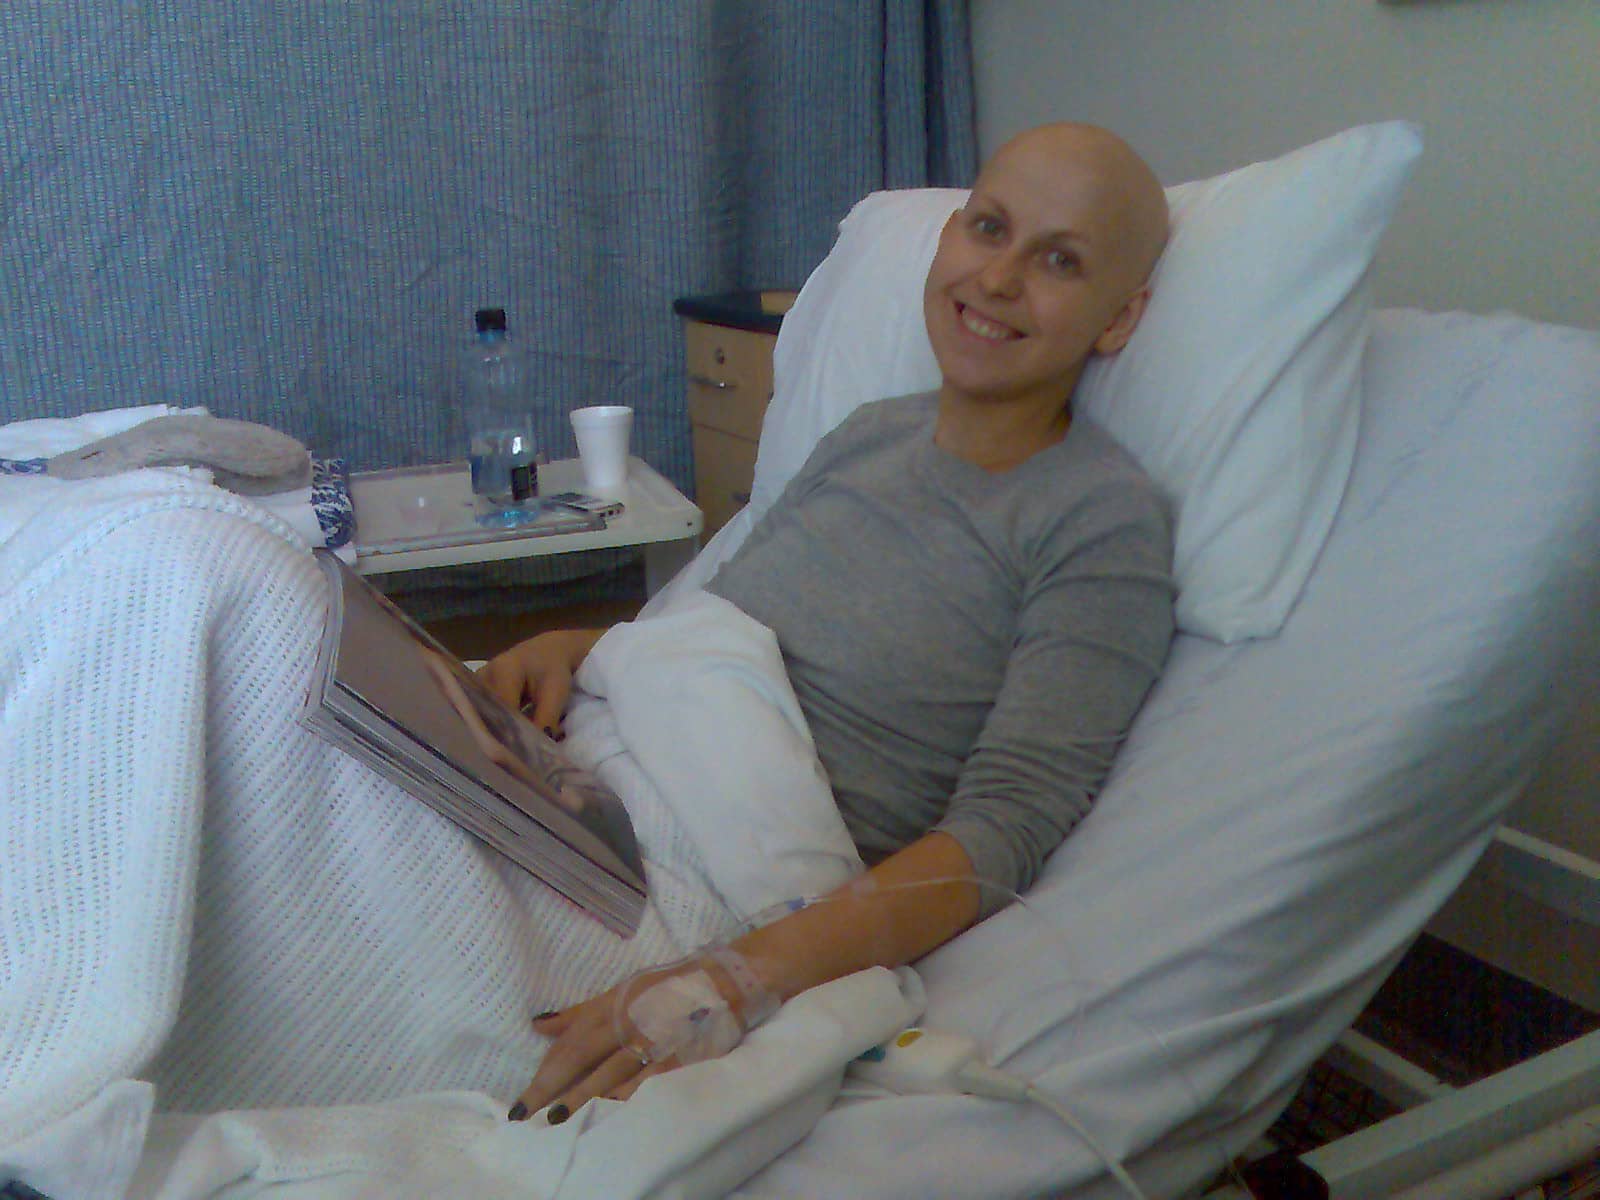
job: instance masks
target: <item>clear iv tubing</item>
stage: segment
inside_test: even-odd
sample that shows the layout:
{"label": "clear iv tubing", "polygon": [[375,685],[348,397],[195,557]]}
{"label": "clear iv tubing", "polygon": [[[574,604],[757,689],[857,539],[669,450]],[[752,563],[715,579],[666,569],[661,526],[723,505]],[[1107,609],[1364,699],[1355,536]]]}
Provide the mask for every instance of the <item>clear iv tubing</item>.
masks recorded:
{"label": "clear iv tubing", "polygon": [[[982,891],[999,892],[1033,918],[1052,937],[1065,962],[1073,953],[1065,938],[1023,895],[973,876],[954,876],[883,885],[860,876],[827,895],[784,900],[745,919],[723,945],[793,914],[821,905],[926,888],[965,884]],[[1058,1100],[1028,1079],[1005,1076],[984,1062],[986,1068],[1025,1087],[1025,1097],[1052,1114],[1082,1140],[1116,1182],[1134,1200],[1149,1200],[1118,1159],[1104,1148],[1088,1129]],[[626,983],[619,989],[617,1007],[612,1014],[619,1045],[630,1045],[633,1040],[626,1018],[629,990]],[[1123,1014],[1119,1017],[1160,1048],[1170,1061],[1173,1052],[1163,1037]],[[1183,1086],[1194,1111],[1199,1112],[1203,1104],[1183,1070],[1173,1065],[1172,1072]],[[703,947],[677,960],[640,973],[642,977],[694,961],[713,948]],[[1080,1004],[1071,1016],[1067,1047],[1075,1047],[1082,1027],[1083,1010]],[[1220,1166],[1247,1195],[1251,1193],[1224,1152]],[[1092,986],[1093,981],[1080,981],[1082,988]]]}

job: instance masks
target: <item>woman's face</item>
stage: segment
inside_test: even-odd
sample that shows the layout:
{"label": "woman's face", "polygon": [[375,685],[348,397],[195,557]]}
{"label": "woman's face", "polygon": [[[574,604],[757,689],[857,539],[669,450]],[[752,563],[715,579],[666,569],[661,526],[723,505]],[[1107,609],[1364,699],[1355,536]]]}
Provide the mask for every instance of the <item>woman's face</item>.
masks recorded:
{"label": "woman's face", "polygon": [[1131,278],[1118,217],[1118,179],[1090,155],[1026,136],[1003,149],[983,170],[964,209],[952,215],[943,230],[925,287],[924,304],[928,333],[948,391],[979,401],[1023,400],[1058,407],[1068,399],[1090,353],[1112,353],[1125,343],[1143,307],[1142,279]]}

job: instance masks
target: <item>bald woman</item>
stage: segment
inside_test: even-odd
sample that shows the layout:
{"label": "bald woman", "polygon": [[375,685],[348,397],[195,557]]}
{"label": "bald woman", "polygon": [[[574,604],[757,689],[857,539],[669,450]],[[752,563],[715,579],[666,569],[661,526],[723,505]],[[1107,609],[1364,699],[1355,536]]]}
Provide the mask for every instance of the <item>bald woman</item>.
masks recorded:
{"label": "bald woman", "polygon": [[[866,404],[827,436],[741,547],[706,586],[773,630],[843,818],[870,870],[834,897],[750,933],[690,970],[742,1033],[773,1002],[869,966],[911,963],[1027,889],[1046,858],[1088,810],[1134,715],[1161,668],[1172,633],[1171,518],[1141,468],[1095,424],[1073,413],[1072,397],[1088,360],[1125,347],[1149,302],[1149,277],[1168,235],[1165,196],[1150,168],[1117,136],[1096,127],[1057,123],[1024,133],[998,149],[942,232],[923,292],[926,327],[943,379],[937,392]],[[679,1064],[680,1054],[651,1059],[619,1015],[643,985],[634,981],[534,1023],[555,1041],[511,1115],[518,1120],[541,1108],[556,1122],[596,1095],[625,1099],[645,1080]],[[578,667],[603,630],[548,633],[507,651],[485,667],[484,680],[509,704],[531,704],[538,723],[557,726]]]}

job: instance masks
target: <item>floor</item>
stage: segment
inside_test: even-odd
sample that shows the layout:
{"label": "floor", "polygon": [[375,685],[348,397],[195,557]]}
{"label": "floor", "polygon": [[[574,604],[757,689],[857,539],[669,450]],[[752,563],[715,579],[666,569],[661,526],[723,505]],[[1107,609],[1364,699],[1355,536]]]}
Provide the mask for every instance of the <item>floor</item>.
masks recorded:
{"label": "floor", "polygon": [[1456,1087],[1469,1083],[1600,1028],[1600,1016],[1466,954],[1431,936],[1421,937],[1357,1022],[1358,1030],[1391,1047]]}

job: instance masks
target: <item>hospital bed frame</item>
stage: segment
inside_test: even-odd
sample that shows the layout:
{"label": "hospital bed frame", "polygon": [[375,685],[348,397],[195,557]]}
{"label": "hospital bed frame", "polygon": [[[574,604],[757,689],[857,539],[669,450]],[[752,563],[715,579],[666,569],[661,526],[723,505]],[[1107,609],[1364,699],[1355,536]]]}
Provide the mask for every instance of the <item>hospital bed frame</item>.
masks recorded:
{"label": "hospital bed frame", "polygon": [[[1504,1200],[1600,1154],[1600,1033],[1600,1029],[1466,1086],[1455,1089],[1426,1070],[1360,1033],[1347,1031],[1322,1061],[1403,1110],[1398,1114],[1299,1156],[1296,1188],[1325,1188],[1329,1200]],[[1484,861],[1512,888],[1545,904],[1563,918],[1600,926],[1600,863],[1510,828],[1500,830]],[[1206,1200],[1249,1200],[1249,1194],[1235,1183],[1206,1192]],[[1273,1200],[1275,1193],[1256,1184],[1256,1200]],[[1285,1189],[1279,1195],[1313,1195],[1314,1191]]]}

